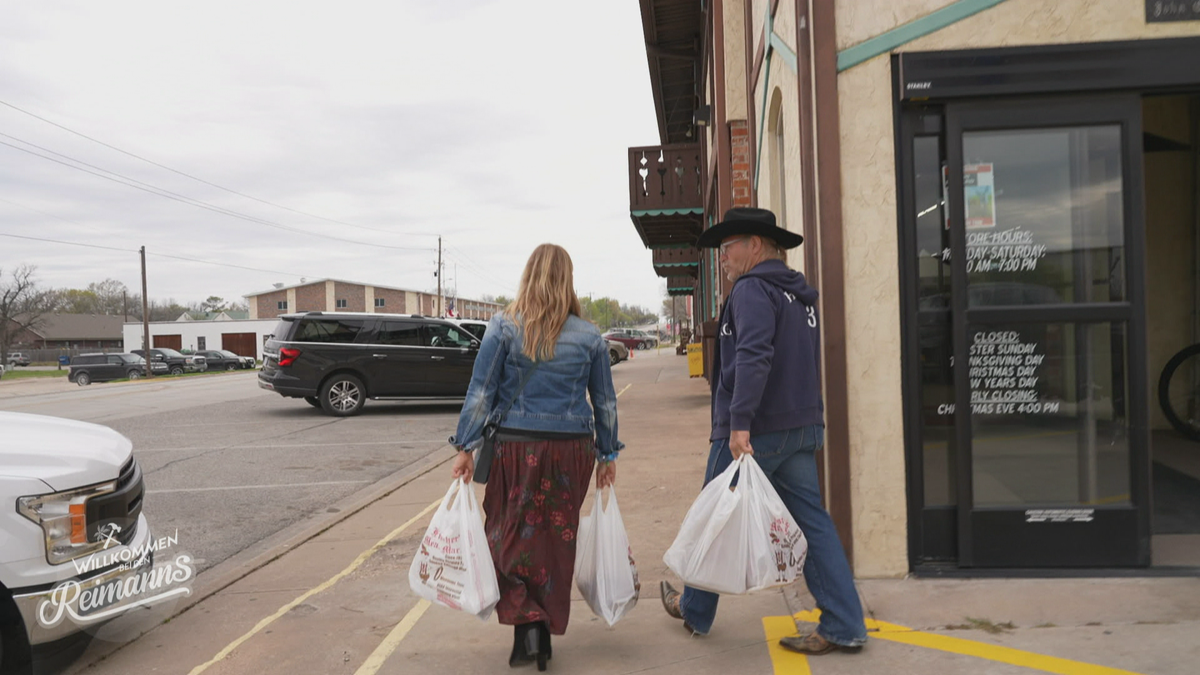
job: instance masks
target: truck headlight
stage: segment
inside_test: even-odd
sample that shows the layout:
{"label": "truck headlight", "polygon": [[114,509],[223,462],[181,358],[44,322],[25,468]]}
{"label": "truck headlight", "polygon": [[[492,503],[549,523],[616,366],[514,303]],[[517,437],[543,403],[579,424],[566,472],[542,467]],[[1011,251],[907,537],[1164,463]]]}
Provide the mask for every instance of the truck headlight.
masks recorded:
{"label": "truck headlight", "polygon": [[90,498],[115,491],[117,487],[117,481],[113,481],[73,490],[34,496],[20,497],[17,501],[18,512],[40,526],[44,531],[48,563],[61,564],[82,556],[103,550],[105,541],[93,542],[88,540],[87,502]]}

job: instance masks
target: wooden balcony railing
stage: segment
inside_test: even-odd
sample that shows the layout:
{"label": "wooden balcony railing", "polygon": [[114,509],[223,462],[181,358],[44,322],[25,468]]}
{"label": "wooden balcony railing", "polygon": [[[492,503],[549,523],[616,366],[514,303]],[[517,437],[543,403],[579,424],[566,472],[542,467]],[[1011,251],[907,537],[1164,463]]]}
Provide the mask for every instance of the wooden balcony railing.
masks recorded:
{"label": "wooden balcony railing", "polygon": [[700,257],[698,249],[690,247],[683,247],[660,249],[655,249],[652,254],[652,258],[656,273],[662,277],[697,276]]}
{"label": "wooden balcony railing", "polygon": [[674,144],[668,145],[629,148],[630,196],[631,212],[635,215],[667,215],[682,210],[698,210],[703,208],[703,164],[700,144]]}

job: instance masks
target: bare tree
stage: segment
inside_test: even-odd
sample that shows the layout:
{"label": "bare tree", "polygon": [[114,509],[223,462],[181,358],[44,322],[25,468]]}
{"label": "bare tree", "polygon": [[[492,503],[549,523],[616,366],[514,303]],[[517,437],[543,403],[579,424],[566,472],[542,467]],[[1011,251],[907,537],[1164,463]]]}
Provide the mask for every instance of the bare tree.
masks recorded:
{"label": "bare tree", "polygon": [[10,273],[8,281],[4,278],[3,270],[0,270],[0,363],[7,363],[9,347],[25,330],[37,328],[43,318],[52,308],[54,297],[52,292],[39,288],[35,275],[36,267],[23,263]]}

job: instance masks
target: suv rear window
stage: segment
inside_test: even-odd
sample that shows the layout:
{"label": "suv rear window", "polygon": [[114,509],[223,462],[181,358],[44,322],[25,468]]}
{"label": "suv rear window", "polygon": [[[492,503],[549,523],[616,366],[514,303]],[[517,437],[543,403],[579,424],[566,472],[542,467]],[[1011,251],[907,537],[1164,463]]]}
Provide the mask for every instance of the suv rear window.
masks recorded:
{"label": "suv rear window", "polygon": [[364,324],[363,320],[356,320],[323,318],[321,319],[301,319],[296,329],[290,340],[294,342],[340,343],[353,343]]}
{"label": "suv rear window", "polygon": [[93,365],[105,362],[106,356],[104,355],[83,355],[72,358],[71,363],[73,365]]}

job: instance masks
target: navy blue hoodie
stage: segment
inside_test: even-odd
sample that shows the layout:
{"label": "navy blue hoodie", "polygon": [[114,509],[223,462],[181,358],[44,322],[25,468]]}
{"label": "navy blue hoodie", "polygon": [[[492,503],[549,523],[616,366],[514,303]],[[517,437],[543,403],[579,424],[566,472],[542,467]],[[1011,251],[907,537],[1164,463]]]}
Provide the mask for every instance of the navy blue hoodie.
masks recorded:
{"label": "navy blue hoodie", "polygon": [[802,273],[790,269],[781,260],[768,260],[757,265],[737,280],[722,311],[714,360],[720,367],[712,382],[712,440],[728,438],[731,430],[749,430],[752,435],[824,423],[819,381],[819,331],[816,304],[818,292],[809,286]]}

